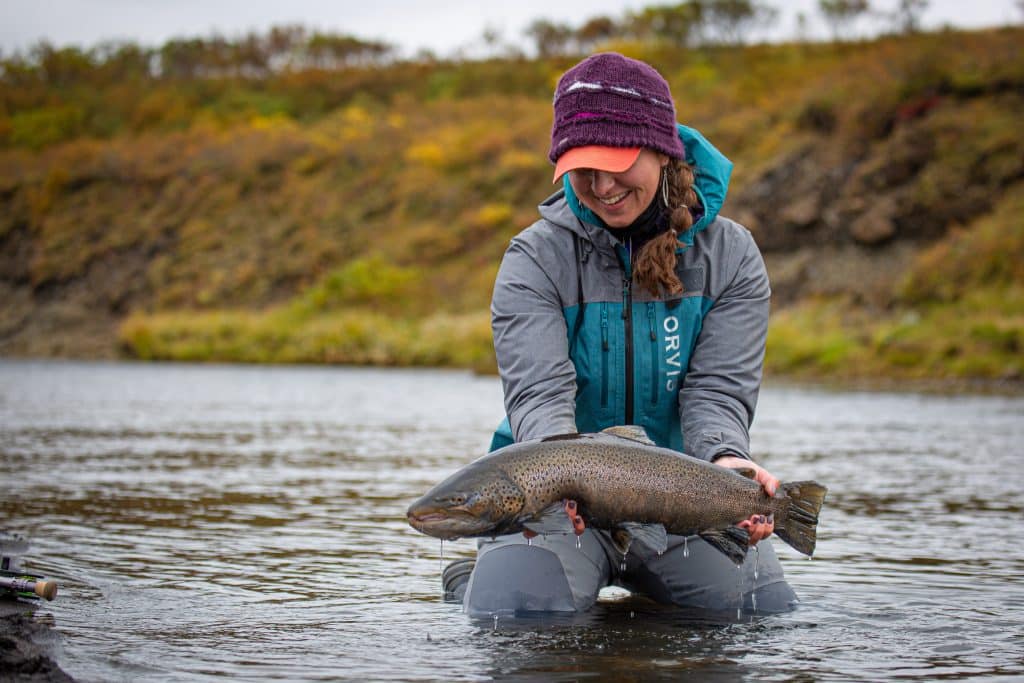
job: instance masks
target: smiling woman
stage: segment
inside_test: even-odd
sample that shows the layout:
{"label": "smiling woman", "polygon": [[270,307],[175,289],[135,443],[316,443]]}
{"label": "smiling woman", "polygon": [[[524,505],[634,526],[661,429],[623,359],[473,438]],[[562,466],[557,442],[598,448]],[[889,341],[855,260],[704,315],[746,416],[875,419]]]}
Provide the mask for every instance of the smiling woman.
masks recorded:
{"label": "smiling woman", "polygon": [[[640,148],[627,150],[632,158],[631,164],[622,171],[600,170],[596,168],[575,168],[569,172],[569,179],[574,191],[581,202],[598,216],[611,228],[624,228],[636,221],[650,204],[657,190],[664,166],[668,163],[668,156]],[[600,163],[600,159],[583,159],[580,163]]]}
{"label": "smiling woman", "polygon": [[[768,496],[774,496],[779,480],[749,459],[749,430],[759,389],[768,315],[769,286],[761,255],[747,229],[717,215],[725,196],[732,164],[697,132],[679,124],[667,81],[650,65],[613,52],[590,56],[564,73],[556,87],[549,157],[563,188],[540,206],[541,219],[514,238],[502,261],[492,298],[492,325],[507,417],[492,441],[492,450],[518,442],[577,432],[597,432],[616,425],[637,425],[654,443],[722,466],[747,469]],[[720,610],[754,604],[767,611],[787,610],[795,600],[768,543],[759,546],[759,572],[749,562],[737,573],[730,561],[697,536],[671,535],[663,554],[637,543],[625,557],[607,530],[588,528],[576,539],[551,535],[528,542],[521,534],[505,533],[481,542],[474,572],[449,571],[445,594],[464,596],[464,606],[471,615],[526,610],[583,611],[593,605],[601,588],[615,583],[674,605]],[[773,533],[774,523],[767,508],[736,524],[743,541],[755,545]]]}

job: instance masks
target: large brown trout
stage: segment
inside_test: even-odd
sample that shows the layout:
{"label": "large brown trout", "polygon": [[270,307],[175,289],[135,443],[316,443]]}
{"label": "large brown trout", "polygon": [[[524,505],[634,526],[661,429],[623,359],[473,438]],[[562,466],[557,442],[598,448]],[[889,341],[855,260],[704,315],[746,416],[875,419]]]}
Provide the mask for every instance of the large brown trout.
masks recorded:
{"label": "large brown trout", "polygon": [[409,507],[407,517],[411,527],[440,539],[501,535],[533,528],[563,500],[574,500],[587,525],[621,535],[642,525],[661,525],[668,534],[698,535],[738,563],[746,556],[748,533],[734,524],[758,514],[773,515],[775,533],[800,552],[811,556],[815,547],[818,516],[827,488],[813,481],[783,483],[771,498],[752,478],[753,472],[722,467],[653,445],[640,428],[616,427],[597,434],[569,434],[510,445],[474,461],[442,481]]}

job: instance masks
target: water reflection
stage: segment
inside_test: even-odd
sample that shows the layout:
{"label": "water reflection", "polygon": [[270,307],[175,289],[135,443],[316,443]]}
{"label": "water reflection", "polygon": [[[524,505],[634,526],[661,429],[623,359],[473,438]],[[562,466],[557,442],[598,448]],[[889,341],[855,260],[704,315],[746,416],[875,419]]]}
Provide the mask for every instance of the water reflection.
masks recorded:
{"label": "water reflection", "polygon": [[[840,680],[909,677],[958,679],[1024,675],[1019,636],[1024,620],[1024,552],[1008,540],[1008,527],[1021,510],[1021,478],[1014,476],[1024,441],[1024,400],[998,397],[959,398],[766,387],[752,435],[756,451],[783,478],[814,478],[830,485],[815,561],[807,562],[780,543],[776,548],[803,603],[792,615],[686,615],[636,598],[608,593],[591,613],[579,617],[478,623],[441,601],[439,544],[404,524],[405,506],[441,477],[484,449],[502,411],[498,380],[451,372],[344,369],[0,362],[0,516],[35,540],[32,567],[62,582],[59,600],[46,607],[64,641],[63,666],[80,680],[202,680],[220,678],[311,680],[577,680],[583,678],[626,680]],[[445,545],[445,560],[473,554],[471,541]]]}

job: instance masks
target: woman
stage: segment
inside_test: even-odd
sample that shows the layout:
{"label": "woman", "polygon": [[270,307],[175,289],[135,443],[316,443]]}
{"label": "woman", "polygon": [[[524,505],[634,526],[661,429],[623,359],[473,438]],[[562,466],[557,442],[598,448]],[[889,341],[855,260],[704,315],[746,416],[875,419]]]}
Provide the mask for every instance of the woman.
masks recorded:
{"label": "woman", "polygon": [[[491,304],[494,339],[508,417],[496,434],[491,448],[556,434],[597,431],[615,425],[640,425],[654,442],[724,466],[753,468],[766,491],[773,495],[779,480],[749,460],[749,430],[759,389],[771,291],[762,258],[748,230],[717,215],[725,196],[732,164],[694,130],[678,125],[668,84],[651,66],[615,53],[593,55],[567,71],[556,86],[550,157],[563,188],[539,207],[541,219],[511,241],[500,268]],[[739,572],[725,557],[699,539],[670,536],[668,552],[646,551],[642,543],[622,558],[605,532],[588,530],[579,539],[555,534],[528,540],[520,534],[482,541],[467,585],[471,561],[456,562],[445,571],[446,593],[463,598],[471,615],[529,611],[582,611],[592,606],[601,587],[616,583],[664,602],[709,609],[788,609],[795,600],[769,543],[759,545]],[[741,523],[755,544],[773,533],[772,520],[757,516]]]}

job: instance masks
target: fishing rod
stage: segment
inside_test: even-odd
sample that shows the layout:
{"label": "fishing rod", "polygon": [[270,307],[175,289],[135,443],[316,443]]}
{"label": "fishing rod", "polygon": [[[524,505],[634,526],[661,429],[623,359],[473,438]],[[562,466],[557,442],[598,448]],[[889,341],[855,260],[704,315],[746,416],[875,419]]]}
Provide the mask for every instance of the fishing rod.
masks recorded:
{"label": "fishing rod", "polygon": [[57,583],[53,581],[41,580],[36,577],[25,575],[10,575],[5,573],[0,576],[0,593],[13,593],[20,597],[39,597],[51,601],[56,597],[58,589]]}
{"label": "fishing rod", "polygon": [[20,534],[0,529],[0,598],[27,598],[32,599],[43,598],[50,602],[56,597],[58,589],[57,582],[44,580],[42,578],[25,573],[20,566],[21,558],[29,549],[30,544],[27,538]]}

